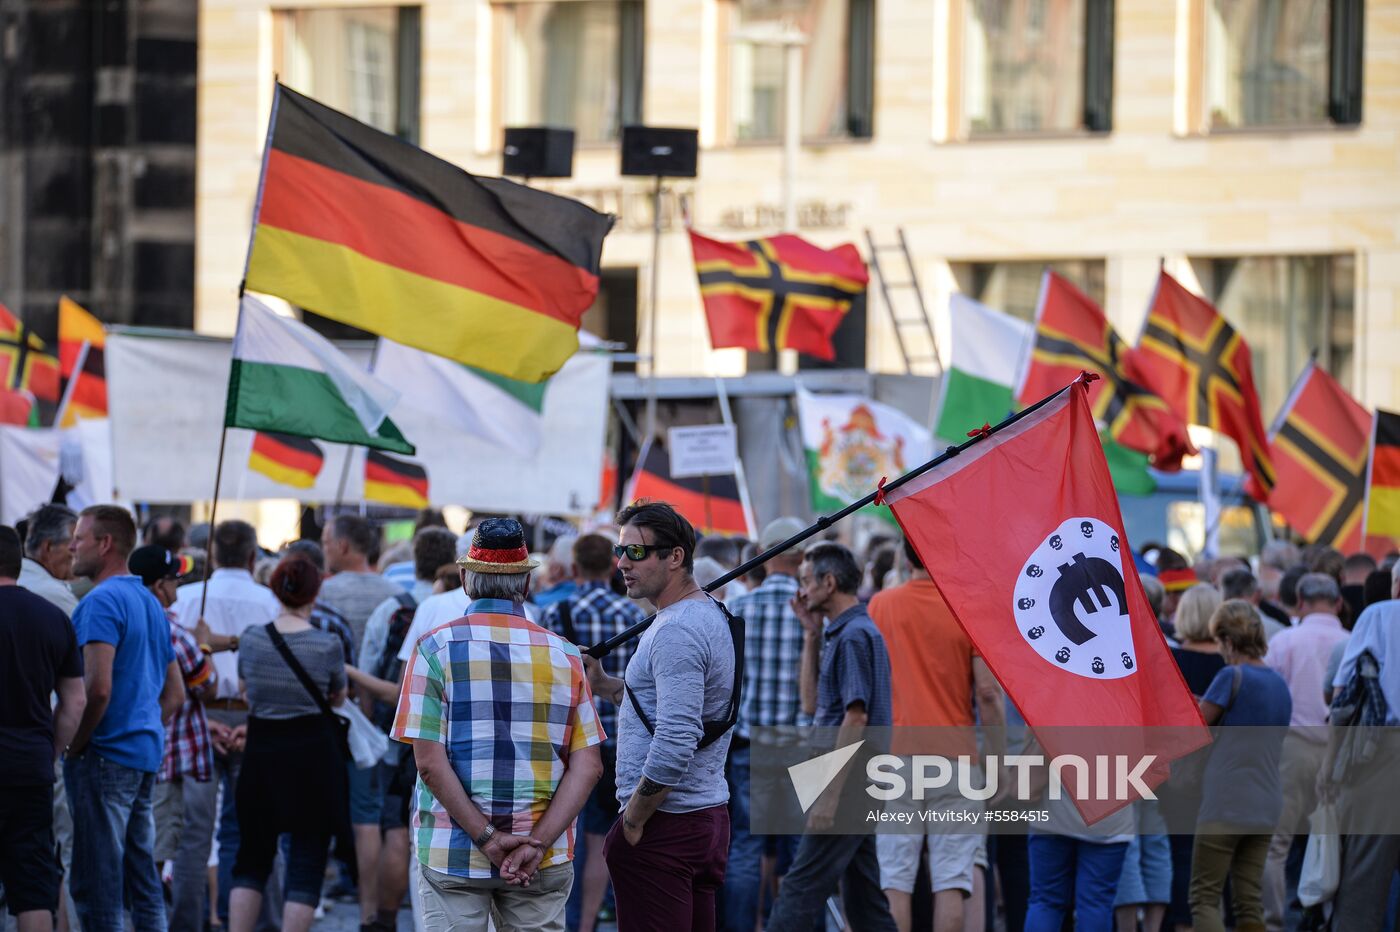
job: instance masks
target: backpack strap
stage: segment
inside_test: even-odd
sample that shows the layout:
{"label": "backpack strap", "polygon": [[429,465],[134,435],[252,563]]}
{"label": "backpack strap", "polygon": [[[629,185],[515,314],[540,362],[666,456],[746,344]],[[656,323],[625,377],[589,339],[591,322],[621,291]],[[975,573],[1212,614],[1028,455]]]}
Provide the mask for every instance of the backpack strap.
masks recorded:
{"label": "backpack strap", "polygon": [[572,602],[571,598],[566,598],[557,603],[560,632],[565,639],[573,644],[580,644],[578,633],[572,617]]}
{"label": "backpack strap", "polygon": [[[734,653],[734,680],[727,716],[722,720],[702,721],[703,733],[696,750],[712,745],[736,725],[741,705],[744,663],[745,622],[742,618],[735,616],[720,602],[707,594],[710,600],[722,613],[728,622]],[[624,689],[635,712],[649,734],[655,735],[655,725],[643,709],[634,692],[626,687],[624,682]]]}

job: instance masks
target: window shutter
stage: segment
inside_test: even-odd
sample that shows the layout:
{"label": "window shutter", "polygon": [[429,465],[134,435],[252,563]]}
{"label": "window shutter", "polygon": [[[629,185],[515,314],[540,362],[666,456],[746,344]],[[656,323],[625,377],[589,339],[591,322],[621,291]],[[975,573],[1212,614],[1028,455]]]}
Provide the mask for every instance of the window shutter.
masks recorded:
{"label": "window shutter", "polygon": [[1084,127],[1093,132],[1109,132],[1112,127],[1114,44],[1114,0],[1086,0],[1085,13],[1084,96]]}
{"label": "window shutter", "polygon": [[1364,0],[1331,0],[1330,19],[1331,32],[1330,53],[1329,96],[1328,109],[1330,118],[1338,125],[1359,125],[1362,118],[1362,81],[1364,26]]}

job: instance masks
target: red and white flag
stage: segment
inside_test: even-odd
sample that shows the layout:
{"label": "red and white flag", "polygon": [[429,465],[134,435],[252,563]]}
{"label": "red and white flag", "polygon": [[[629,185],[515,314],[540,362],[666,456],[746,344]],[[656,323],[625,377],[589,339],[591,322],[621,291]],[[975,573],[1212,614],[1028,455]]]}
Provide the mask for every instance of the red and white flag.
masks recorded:
{"label": "red and white flag", "polygon": [[[1141,759],[1156,756],[1141,782],[1156,787],[1167,777],[1168,763],[1209,742],[1209,733],[1172,656],[1136,573],[1114,488],[1088,401],[1089,380],[1082,376],[1035,411],[920,476],[886,493],[885,499],[961,625],[1034,732],[1047,755]],[[1092,824],[1128,803],[1091,772],[1087,784],[1066,782],[1085,821]]]}

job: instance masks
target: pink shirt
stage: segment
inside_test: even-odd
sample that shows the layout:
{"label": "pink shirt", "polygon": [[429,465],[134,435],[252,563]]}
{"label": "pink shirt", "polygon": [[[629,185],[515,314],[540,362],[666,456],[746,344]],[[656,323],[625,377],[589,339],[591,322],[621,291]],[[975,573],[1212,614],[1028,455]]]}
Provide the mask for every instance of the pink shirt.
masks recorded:
{"label": "pink shirt", "polygon": [[1320,726],[1325,724],[1328,710],[1323,694],[1328,663],[1334,646],[1348,637],[1348,633],[1334,615],[1315,613],[1304,616],[1298,624],[1277,634],[1268,644],[1267,664],[1282,676],[1289,688],[1294,705],[1289,726]]}

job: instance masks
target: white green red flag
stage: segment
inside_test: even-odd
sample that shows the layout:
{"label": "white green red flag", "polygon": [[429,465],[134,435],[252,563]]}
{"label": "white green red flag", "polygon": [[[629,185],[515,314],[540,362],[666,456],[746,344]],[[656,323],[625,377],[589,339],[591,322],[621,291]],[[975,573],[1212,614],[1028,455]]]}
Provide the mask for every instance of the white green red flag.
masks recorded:
{"label": "white green red flag", "polygon": [[1014,397],[1020,368],[1031,348],[1034,332],[1032,325],[959,294],[953,294],[949,304],[951,340],[950,360],[944,375],[934,433],[942,441],[956,443],[966,440],[968,430],[1002,420],[1018,407]]}

